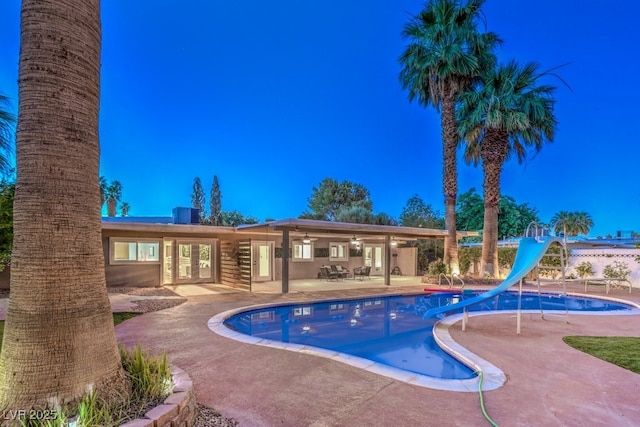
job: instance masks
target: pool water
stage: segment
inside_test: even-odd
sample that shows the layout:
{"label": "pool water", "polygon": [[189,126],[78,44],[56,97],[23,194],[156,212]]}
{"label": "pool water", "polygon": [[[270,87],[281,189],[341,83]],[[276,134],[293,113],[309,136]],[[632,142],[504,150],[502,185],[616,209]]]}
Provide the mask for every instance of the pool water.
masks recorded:
{"label": "pool water", "polygon": [[[470,298],[481,293],[467,291],[401,296],[385,296],[361,299],[285,305],[246,311],[225,319],[225,326],[241,333],[264,339],[324,348],[364,358],[386,365],[435,378],[454,379],[468,379],[476,376],[473,370],[445,352],[435,342],[432,330],[437,318],[423,318],[425,313],[432,308],[456,303],[465,298]],[[543,310],[596,311],[630,310],[634,307],[618,302],[583,297],[530,293],[524,293],[521,302],[523,310]],[[470,311],[516,310],[518,306],[518,293],[506,292],[482,303],[468,307]]]}

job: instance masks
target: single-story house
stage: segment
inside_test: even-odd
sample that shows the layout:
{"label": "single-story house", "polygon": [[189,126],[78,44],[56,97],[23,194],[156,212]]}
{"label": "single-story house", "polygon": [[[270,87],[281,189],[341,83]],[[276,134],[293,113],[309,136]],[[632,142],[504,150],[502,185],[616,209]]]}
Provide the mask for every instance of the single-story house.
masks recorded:
{"label": "single-story house", "polygon": [[[447,239],[446,230],[393,226],[346,223],[299,219],[287,219],[235,227],[212,226],[198,224],[199,210],[190,208],[174,208],[172,217],[125,217],[103,218],[102,235],[107,286],[125,286],[158,287],[165,285],[216,283],[250,290],[254,282],[278,282],[281,292],[288,292],[290,280],[319,278],[320,267],[327,265],[338,265],[352,273],[355,268],[367,266],[371,276],[381,276],[388,286],[392,274],[417,275],[417,249],[405,243],[419,239]],[[459,238],[476,233],[458,232]],[[8,286],[5,273],[5,280],[0,280],[0,285]]]}

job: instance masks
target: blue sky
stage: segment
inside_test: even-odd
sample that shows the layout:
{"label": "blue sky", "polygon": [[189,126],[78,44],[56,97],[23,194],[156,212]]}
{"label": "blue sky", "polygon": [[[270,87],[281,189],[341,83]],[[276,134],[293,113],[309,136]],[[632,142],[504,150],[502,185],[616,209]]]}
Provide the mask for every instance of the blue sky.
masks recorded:
{"label": "blue sky", "polygon": [[[297,217],[305,208],[313,187],[326,177],[357,182],[369,188],[375,209],[397,217],[408,199],[416,194],[443,212],[440,122],[436,112],[409,102],[397,79],[400,66],[397,60],[405,45],[400,35],[404,23],[423,8],[424,1],[338,0],[218,1],[102,0],[103,38],[101,120],[101,174],[123,183],[123,200],[131,204],[131,215],[169,215],[174,206],[189,206],[193,179],[199,175],[208,193],[214,174],[220,179],[223,210],[236,210],[259,219]],[[639,230],[640,188],[635,168],[640,154],[636,128],[640,87],[635,81],[638,65],[638,33],[634,30],[640,6],[635,0],[535,1],[487,0],[484,9],[488,29],[497,32],[505,41],[497,53],[502,60],[537,61],[545,69],[568,64],[558,71],[571,90],[558,82],[556,113],[559,123],[555,141],[523,164],[508,162],[502,175],[502,192],[537,209],[543,222],[560,210],[589,211],[596,223],[591,235],[613,234],[618,230]],[[17,102],[17,76],[19,44],[19,0],[0,1],[0,90]],[[473,187],[482,192],[482,170],[459,162],[459,194]]]}

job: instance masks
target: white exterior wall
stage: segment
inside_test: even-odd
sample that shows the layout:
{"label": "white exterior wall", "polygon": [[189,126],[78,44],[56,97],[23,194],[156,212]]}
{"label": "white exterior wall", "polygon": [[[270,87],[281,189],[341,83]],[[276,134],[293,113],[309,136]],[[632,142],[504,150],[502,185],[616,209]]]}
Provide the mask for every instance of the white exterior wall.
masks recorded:
{"label": "white exterior wall", "polygon": [[612,264],[616,261],[627,264],[631,272],[628,279],[634,287],[640,288],[640,263],[636,260],[640,255],[640,249],[629,249],[608,248],[604,249],[571,249],[568,266],[568,274],[573,274],[577,277],[575,267],[584,262],[590,262],[594,271],[593,278],[604,278],[603,270],[606,265]]}

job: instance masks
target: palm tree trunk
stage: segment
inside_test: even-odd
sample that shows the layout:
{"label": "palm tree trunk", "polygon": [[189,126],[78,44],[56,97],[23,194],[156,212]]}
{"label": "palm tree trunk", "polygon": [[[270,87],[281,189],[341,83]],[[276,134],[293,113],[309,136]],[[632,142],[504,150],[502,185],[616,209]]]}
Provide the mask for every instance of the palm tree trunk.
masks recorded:
{"label": "palm tree trunk", "polygon": [[78,0],[52,1],[22,0],[19,96],[19,113],[17,135],[17,179],[14,206],[14,225],[15,235],[11,266],[11,289],[0,362],[0,409],[26,409],[71,401],[94,389],[109,400],[119,393],[126,397],[126,383],[116,342],[110,306],[105,283],[100,210],[98,120],[101,31],[99,0]]}
{"label": "palm tree trunk", "polygon": [[114,217],[116,216],[117,204],[116,200],[115,200],[111,198],[107,199],[107,213],[109,217]]}
{"label": "palm tree trunk", "polygon": [[483,275],[491,277],[497,277],[498,271],[498,220],[500,193],[500,176],[503,164],[506,158],[508,148],[508,135],[501,130],[487,129],[486,134],[481,149],[484,178],[484,209],[483,242],[482,248],[481,269]]}
{"label": "palm tree trunk", "polygon": [[457,165],[456,150],[458,142],[458,135],[455,116],[455,98],[451,94],[451,90],[445,89],[446,94],[443,98],[441,117],[443,144],[443,157],[444,161],[443,170],[443,190],[445,202],[445,227],[448,232],[445,246],[444,263],[449,266],[450,273],[459,274],[460,270],[459,268],[456,220],[457,176]]}

